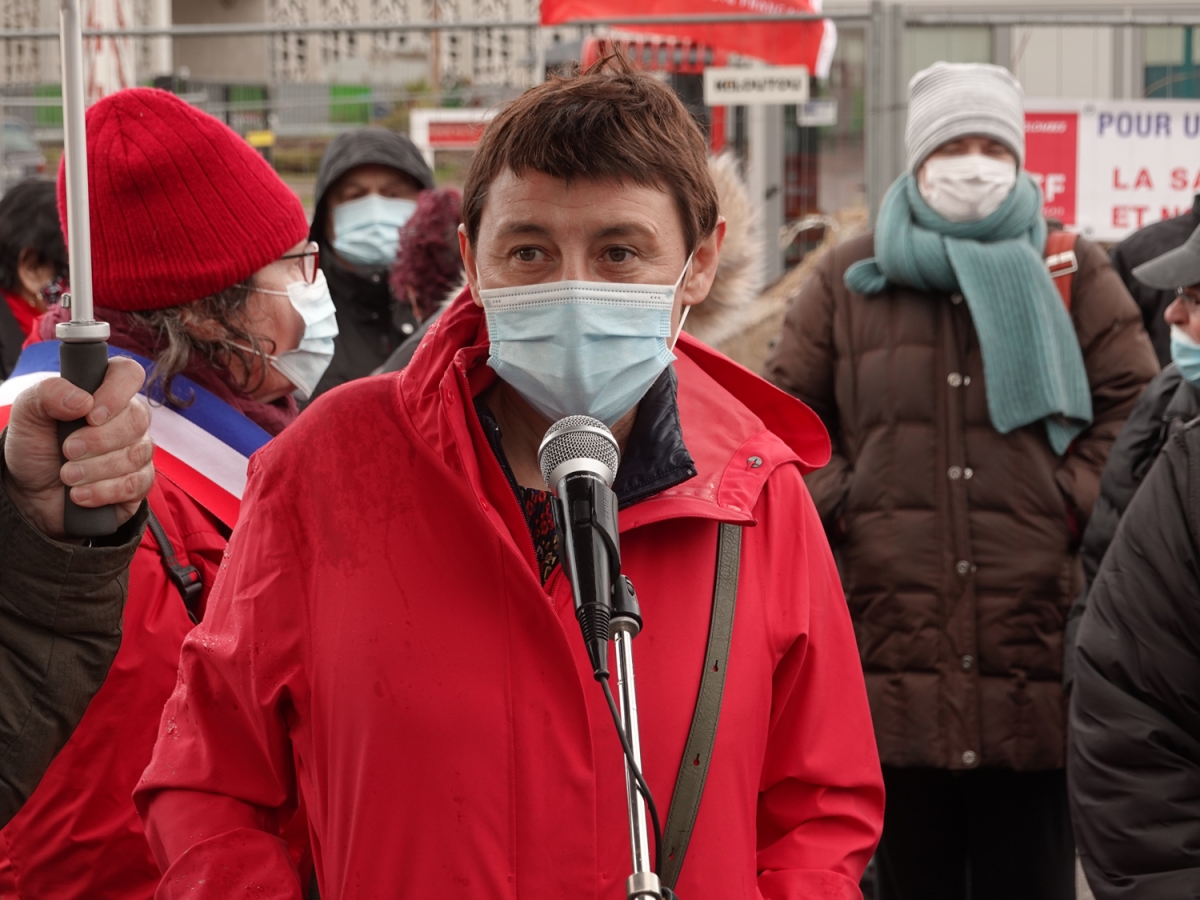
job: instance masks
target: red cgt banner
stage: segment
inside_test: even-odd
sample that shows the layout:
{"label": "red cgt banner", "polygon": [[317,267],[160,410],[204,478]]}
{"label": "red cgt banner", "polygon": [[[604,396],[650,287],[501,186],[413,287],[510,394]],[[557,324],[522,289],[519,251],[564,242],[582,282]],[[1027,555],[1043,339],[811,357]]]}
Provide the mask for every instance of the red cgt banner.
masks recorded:
{"label": "red cgt banner", "polygon": [[[793,23],[779,22],[703,24],[613,24],[622,32],[650,33],[682,38],[777,65],[804,65],[818,77],[827,77],[836,40],[836,29],[831,21]],[[541,24],[558,25],[581,19],[612,19],[624,15],[640,18],[659,15],[772,15],[821,12],[821,0],[541,0]]]}

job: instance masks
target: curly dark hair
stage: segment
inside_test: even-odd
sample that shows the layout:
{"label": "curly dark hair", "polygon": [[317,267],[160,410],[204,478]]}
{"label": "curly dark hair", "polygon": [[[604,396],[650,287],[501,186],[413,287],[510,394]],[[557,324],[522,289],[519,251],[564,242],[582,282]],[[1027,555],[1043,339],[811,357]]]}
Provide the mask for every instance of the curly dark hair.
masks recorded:
{"label": "curly dark hair", "polygon": [[418,196],[416,210],[401,231],[398,254],[390,275],[390,285],[393,296],[411,305],[418,320],[426,320],[460,283],[464,269],[457,237],[457,230],[461,220],[461,195],[452,188],[422,191]]}
{"label": "curly dark hair", "polygon": [[[239,389],[248,394],[258,389],[264,381],[269,354],[274,354],[274,342],[255,332],[247,320],[247,304],[253,285],[248,279],[214,294],[190,303],[160,309],[129,312],[129,317],[135,325],[149,332],[152,345],[158,348],[148,382],[152,394],[157,388],[169,403],[182,407],[190,405],[195,399],[179,397],[171,391],[174,378],[182,373],[198,358],[213,368],[229,371],[235,359],[241,368],[242,378]],[[252,363],[256,358],[261,362],[260,373],[256,379],[251,379]],[[214,333],[210,338],[196,323],[212,323]]]}
{"label": "curly dark hair", "polygon": [[65,275],[68,267],[68,259],[57,211],[55,183],[49,180],[33,178],[21,182],[8,189],[0,200],[0,287],[9,292],[17,287],[19,279],[18,269],[19,259],[23,250],[32,249],[36,254],[35,265],[53,264],[57,276]]}

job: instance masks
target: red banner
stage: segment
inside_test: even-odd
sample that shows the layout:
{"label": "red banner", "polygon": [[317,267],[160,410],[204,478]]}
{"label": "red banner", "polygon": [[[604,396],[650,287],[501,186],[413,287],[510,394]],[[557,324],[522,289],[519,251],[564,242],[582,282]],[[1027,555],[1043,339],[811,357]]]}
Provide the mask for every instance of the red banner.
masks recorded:
{"label": "red banner", "polygon": [[[648,33],[682,38],[777,65],[803,65],[820,78],[827,74],[836,38],[836,31],[830,22],[815,21],[796,23],[771,22],[761,23],[729,23],[709,25],[657,24],[614,24],[613,28],[625,32]],[[648,0],[541,0],[541,24],[558,25],[581,19],[611,19],[623,15],[641,18],[657,15],[765,15],[819,12],[821,0]]]}
{"label": "red banner", "polygon": [[450,122],[433,120],[429,124],[428,135],[429,145],[435,149],[472,149],[477,145],[487,123],[483,122]]}
{"label": "red banner", "polygon": [[1046,217],[1057,219],[1067,226],[1076,226],[1078,178],[1078,114],[1073,112],[1027,112],[1025,125],[1026,139],[1026,155],[1025,168],[1038,182],[1044,193],[1044,213]]}

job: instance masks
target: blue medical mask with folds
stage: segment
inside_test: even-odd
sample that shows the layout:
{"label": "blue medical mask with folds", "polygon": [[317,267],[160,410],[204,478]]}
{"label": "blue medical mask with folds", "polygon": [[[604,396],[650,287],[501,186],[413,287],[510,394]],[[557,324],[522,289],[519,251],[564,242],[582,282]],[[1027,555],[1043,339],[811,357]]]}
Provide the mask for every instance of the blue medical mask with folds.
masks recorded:
{"label": "blue medical mask with folds", "polygon": [[1177,326],[1172,325],[1170,346],[1172,358],[1184,379],[1195,386],[1200,387],[1200,345],[1186,332]]}
{"label": "blue medical mask with folds", "polygon": [[348,263],[365,266],[389,266],[395,259],[399,245],[399,231],[415,212],[417,205],[414,200],[389,198],[376,194],[368,195],[336,206],[333,210],[334,237],[331,241],[332,248]]}
{"label": "blue medical mask with folds", "polygon": [[671,319],[675,296],[691,263],[691,256],[674,285],[655,285],[569,281],[479,291],[487,319],[490,343],[489,365],[534,408],[552,422],[570,415],[590,415],[611,427],[640,401],[667,365],[674,361]]}
{"label": "blue medical mask with folds", "polygon": [[257,292],[286,297],[305,322],[305,330],[297,348],[275,355],[268,355],[269,363],[292,384],[297,400],[308,400],[330,364],[334,355],[335,339],[339,332],[335,309],[324,273],[318,269],[315,281],[311,284],[301,281],[288,284],[286,292],[255,288]]}

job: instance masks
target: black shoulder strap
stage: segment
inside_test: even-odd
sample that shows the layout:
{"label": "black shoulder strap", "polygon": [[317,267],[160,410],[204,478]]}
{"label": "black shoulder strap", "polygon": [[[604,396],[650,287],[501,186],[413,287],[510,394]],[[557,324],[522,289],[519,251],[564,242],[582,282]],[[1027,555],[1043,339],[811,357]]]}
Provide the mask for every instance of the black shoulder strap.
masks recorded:
{"label": "black shoulder strap", "polygon": [[169,579],[180,592],[190,620],[195,624],[199,624],[198,604],[203,593],[203,583],[200,573],[194,566],[181,564],[166,531],[152,509],[148,509],[148,518],[147,525],[159,549]]}
{"label": "black shoulder strap", "polygon": [[710,629],[704,667],[692,722],[672,798],[664,833],[665,850],[664,871],[659,874],[663,885],[671,889],[677,883],[697,816],[707,776],[719,720],[731,641],[738,586],[742,530],[740,526],[721,522],[719,529],[717,564]]}

